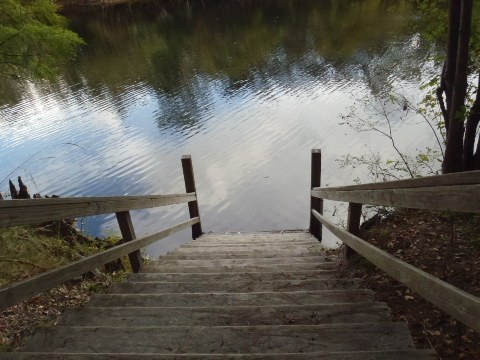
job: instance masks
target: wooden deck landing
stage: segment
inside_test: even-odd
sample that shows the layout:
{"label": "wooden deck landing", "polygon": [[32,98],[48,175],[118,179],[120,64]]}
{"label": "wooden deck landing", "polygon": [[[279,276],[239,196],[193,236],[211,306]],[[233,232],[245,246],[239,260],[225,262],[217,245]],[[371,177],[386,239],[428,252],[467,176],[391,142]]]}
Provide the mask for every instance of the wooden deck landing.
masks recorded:
{"label": "wooden deck landing", "polygon": [[354,359],[358,360],[433,359],[435,355],[428,351],[415,350],[411,337],[405,324],[391,321],[389,310],[385,303],[375,302],[372,291],[361,289],[358,279],[336,279],[337,259],[327,255],[321,245],[308,233],[296,232],[279,234],[207,234],[163,257],[139,274],[132,274],[126,282],[114,286],[108,294],[94,296],[86,307],[67,311],[57,326],[38,329],[33,337],[28,340],[23,353],[1,353],[0,359],[285,359]]}

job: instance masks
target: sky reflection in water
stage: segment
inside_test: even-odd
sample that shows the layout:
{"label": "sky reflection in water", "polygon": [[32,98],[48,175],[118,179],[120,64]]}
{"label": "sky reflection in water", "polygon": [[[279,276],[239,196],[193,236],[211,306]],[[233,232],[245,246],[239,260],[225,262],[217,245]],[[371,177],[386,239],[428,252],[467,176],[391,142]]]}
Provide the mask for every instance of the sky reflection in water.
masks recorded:
{"label": "sky reflection in water", "polygon": [[[369,148],[389,155],[393,152],[386,140],[368,133],[357,134],[340,124],[340,114],[345,114],[358,98],[368,95],[374,97],[395,88],[404,94],[415,97],[422,79],[428,78],[433,69],[422,63],[432,48],[406,29],[405,20],[411,11],[403,1],[308,1],[288,2],[279,0],[236,4],[208,0],[204,8],[197,4],[188,11],[183,8],[163,10],[154,5],[94,13],[69,15],[73,27],[90,44],[82,49],[76,62],[63,70],[57,84],[1,85],[0,114],[1,179],[24,177],[31,191],[64,196],[133,195],[184,192],[180,161],[182,154],[192,154],[204,231],[252,231],[308,228],[310,150],[318,146],[323,152],[323,185],[346,185],[365,172],[358,169],[341,169],[335,160],[344,155],[366,153]],[[166,208],[132,212],[137,236],[154,232],[187,218],[186,204]],[[407,124],[396,122],[393,127],[403,150],[414,153],[417,146],[434,145],[433,136],[424,125],[412,125],[414,119]],[[85,219],[83,226],[92,234],[119,233],[112,215]],[[155,256],[188,240],[188,230],[150,248],[149,253]],[[334,206],[331,202],[325,209],[331,213]],[[5,180],[1,189],[8,190]]]}

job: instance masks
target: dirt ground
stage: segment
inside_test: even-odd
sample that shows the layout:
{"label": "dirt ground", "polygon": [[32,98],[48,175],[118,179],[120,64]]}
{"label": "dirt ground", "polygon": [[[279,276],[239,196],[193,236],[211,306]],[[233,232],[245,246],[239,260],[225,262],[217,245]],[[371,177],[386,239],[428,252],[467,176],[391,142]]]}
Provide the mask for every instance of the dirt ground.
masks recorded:
{"label": "dirt ground", "polygon": [[[480,217],[475,215],[413,210],[397,210],[387,217],[370,224],[369,229],[362,229],[361,238],[404,261],[417,267],[475,296],[480,296]],[[394,321],[405,321],[410,329],[417,348],[430,348],[436,351],[440,359],[480,359],[480,335],[457,321],[420,297],[363,259],[357,256],[352,259],[348,268],[341,271],[343,276],[354,276],[363,278],[366,286],[376,292],[378,300],[386,302],[390,308]]]}

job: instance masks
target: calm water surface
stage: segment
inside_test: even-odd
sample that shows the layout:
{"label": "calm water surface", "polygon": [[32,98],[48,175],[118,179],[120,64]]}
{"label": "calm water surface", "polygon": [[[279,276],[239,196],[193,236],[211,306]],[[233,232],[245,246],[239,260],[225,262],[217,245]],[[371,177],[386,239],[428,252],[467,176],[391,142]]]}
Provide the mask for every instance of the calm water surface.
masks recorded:
{"label": "calm water surface", "polygon": [[[364,172],[354,169],[340,169],[336,160],[347,154],[367,153],[369,148],[387,154],[392,152],[386,140],[368,133],[356,134],[341,124],[340,115],[365,94],[374,97],[393,88],[414,98],[420,83],[433,70],[424,64],[431,47],[409,32],[406,20],[412,12],[405,2],[368,0],[266,1],[252,2],[210,1],[176,9],[165,9],[150,5],[68,15],[72,26],[88,43],[80,52],[76,61],[63,69],[56,84],[2,84],[0,91],[0,172],[1,190],[7,191],[8,179],[20,175],[27,181],[30,191],[65,196],[124,195],[175,193],[184,191],[180,160],[182,154],[192,154],[204,231],[252,231],[308,228],[310,150],[317,146],[323,150],[323,185],[346,185]],[[151,233],[187,218],[186,205],[132,213],[138,235]],[[412,153],[420,145],[434,144],[431,133],[413,120],[393,124],[402,149]],[[81,226],[92,234],[118,233],[113,215],[85,219]],[[148,250],[153,256],[161,253],[188,239],[188,230]]]}

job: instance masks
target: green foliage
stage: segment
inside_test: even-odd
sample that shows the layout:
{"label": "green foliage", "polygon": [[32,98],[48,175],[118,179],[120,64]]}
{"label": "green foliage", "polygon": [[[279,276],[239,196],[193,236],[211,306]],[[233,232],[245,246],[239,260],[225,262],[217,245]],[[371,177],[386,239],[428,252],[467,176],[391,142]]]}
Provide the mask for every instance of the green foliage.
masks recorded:
{"label": "green foliage", "polygon": [[[404,96],[391,93],[382,96],[382,99],[378,100],[368,96],[360,100],[361,108],[357,105],[352,106],[349,113],[341,116],[343,123],[357,132],[374,132],[389,140],[393,149],[397,156],[393,158],[387,158],[379,152],[372,152],[358,156],[348,154],[338,161],[341,167],[365,167],[369,177],[373,182],[395,180],[407,177],[411,178],[429,175],[436,175],[440,173],[440,168],[443,158],[444,134],[441,117],[437,110],[426,106],[424,102],[416,106]],[[408,122],[412,115],[421,118],[430,128],[437,141],[438,149],[427,147],[412,155],[403,152],[397,142],[392,126],[394,122]]]}
{"label": "green foliage", "polygon": [[444,44],[447,42],[448,13],[448,0],[411,0],[416,6],[417,12],[417,16],[411,21],[411,25],[414,30],[422,34],[426,39]]}
{"label": "green foliage", "polygon": [[[442,49],[446,49],[447,45],[448,21],[448,0],[411,0],[416,6],[416,15],[411,21],[411,28],[418,32],[421,36],[429,41],[435,42],[440,45]],[[480,72],[480,6],[474,2],[469,53],[469,74],[475,74]],[[422,104],[425,110],[435,117],[439,114],[437,98],[435,93],[440,84],[440,76],[436,75],[421,87],[421,90],[429,90]],[[470,82],[467,93],[465,115],[468,115],[469,111],[474,99],[477,86]],[[432,58],[439,67],[442,66],[445,59],[444,51],[432,53]],[[439,119],[437,123],[438,127],[444,131],[443,119]]]}
{"label": "green foliage", "polygon": [[[440,44],[442,48],[446,49],[448,26],[448,0],[411,0],[415,5],[416,11],[416,15],[410,22],[412,28],[427,40]],[[470,46],[471,72],[479,71],[480,65],[480,8],[477,4],[474,8],[472,19],[472,30]],[[443,62],[444,57],[442,53],[434,59]]]}
{"label": "green foliage", "polygon": [[1,0],[0,5],[0,75],[15,76],[33,76],[43,78],[48,78],[54,76],[58,65],[72,58],[75,54],[76,46],[83,43],[79,36],[66,28],[66,22],[64,18],[57,14],[58,6],[53,4],[52,0]]}
{"label": "green foliage", "polygon": [[[427,147],[416,154],[417,155],[402,154],[403,158],[386,159],[378,152],[372,152],[358,156],[351,155],[349,154],[338,160],[337,160],[341,168],[348,167],[357,168],[361,167],[366,169],[368,178],[374,182],[379,182],[403,179],[410,177],[418,177],[430,175],[438,175],[440,172],[440,168],[442,156],[439,151]],[[408,168],[405,164],[406,161]],[[360,183],[358,180],[356,183]]]}

